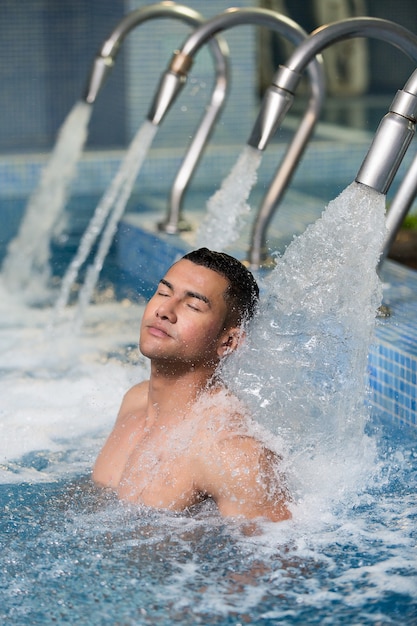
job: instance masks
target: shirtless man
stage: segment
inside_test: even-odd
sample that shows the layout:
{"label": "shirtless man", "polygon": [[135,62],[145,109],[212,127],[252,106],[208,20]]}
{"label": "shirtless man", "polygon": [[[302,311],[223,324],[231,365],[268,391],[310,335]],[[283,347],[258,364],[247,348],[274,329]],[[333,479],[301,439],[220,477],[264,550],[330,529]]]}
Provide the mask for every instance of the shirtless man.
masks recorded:
{"label": "shirtless man", "polygon": [[186,255],[170,268],[145,308],[141,325],[139,346],[142,353],[151,360],[151,378],[134,386],[125,395],[114,428],[97,458],[93,471],[93,480],[99,485],[114,490],[121,499],[157,508],[183,510],[207,498],[213,499],[222,515],[247,519],[264,518],[275,522],[292,517],[287,507],[285,487],[280,483],[277,457],[250,433],[249,419],[242,404],[223,385],[215,374],[220,361],[229,353],[237,348],[244,335],[244,324],[253,315],[259,296],[258,288],[252,274],[238,261],[232,257],[203,248]]}

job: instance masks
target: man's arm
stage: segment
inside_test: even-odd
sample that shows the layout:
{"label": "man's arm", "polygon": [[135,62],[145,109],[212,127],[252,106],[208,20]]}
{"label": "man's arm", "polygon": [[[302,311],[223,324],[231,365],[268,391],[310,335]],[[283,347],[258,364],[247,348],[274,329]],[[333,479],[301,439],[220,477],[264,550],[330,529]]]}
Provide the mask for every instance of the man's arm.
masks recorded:
{"label": "man's arm", "polygon": [[225,516],[240,517],[247,519],[253,519],[262,517],[271,521],[281,521],[292,518],[288,506],[288,496],[286,492],[285,485],[281,484],[277,467],[280,459],[273,453],[252,437],[235,435],[224,439],[216,444],[216,451],[210,451],[203,464],[203,473],[202,480],[205,484],[205,490],[215,501],[221,514]]}

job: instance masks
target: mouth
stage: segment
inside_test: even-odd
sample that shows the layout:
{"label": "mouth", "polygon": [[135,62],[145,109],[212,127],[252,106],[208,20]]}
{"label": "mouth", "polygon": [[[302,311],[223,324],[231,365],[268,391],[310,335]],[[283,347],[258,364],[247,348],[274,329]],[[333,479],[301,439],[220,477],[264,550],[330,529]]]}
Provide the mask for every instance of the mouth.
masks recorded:
{"label": "mouth", "polygon": [[157,337],[171,337],[171,335],[162,328],[151,324],[146,326],[147,330],[148,331],[150,335]]}

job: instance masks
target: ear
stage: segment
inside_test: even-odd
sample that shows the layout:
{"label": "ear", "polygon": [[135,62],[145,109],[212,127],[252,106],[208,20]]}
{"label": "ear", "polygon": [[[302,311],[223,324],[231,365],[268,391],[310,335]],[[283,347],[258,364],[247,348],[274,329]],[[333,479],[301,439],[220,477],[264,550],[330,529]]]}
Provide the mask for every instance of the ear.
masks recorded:
{"label": "ear", "polygon": [[223,332],[218,345],[217,352],[219,359],[229,354],[234,351],[240,346],[244,339],[245,335],[243,328],[239,327],[233,327]]}

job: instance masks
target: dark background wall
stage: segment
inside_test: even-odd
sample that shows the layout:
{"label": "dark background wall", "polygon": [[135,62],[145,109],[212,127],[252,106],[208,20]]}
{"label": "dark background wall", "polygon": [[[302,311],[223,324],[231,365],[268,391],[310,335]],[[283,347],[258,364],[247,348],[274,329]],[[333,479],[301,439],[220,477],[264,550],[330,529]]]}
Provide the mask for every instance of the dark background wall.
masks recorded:
{"label": "dark background wall", "polygon": [[[82,94],[92,60],[104,39],[128,10],[128,2],[119,0],[0,0],[0,154],[47,150],[53,145],[57,130],[72,106]],[[122,48],[118,61],[118,70],[112,74],[105,88],[105,96],[97,101],[90,128],[89,146],[95,148],[108,148],[126,145],[126,101],[127,97],[126,74]],[[410,74],[410,63],[401,52],[376,40],[370,41],[371,77],[368,91],[375,94],[396,91]],[[417,33],[417,6],[414,0],[368,0],[366,6],[368,15],[390,19],[403,25]],[[311,3],[304,0],[287,0],[287,7],[291,16],[309,31],[316,27]],[[207,15],[208,9],[203,2],[193,1],[193,6]],[[246,37],[246,31],[242,28],[241,37]],[[225,2],[224,9],[232,5]],[[109,122],[109,109],[112,113]]]}
{"label": "dark background wall", "polygon": [[[34,151],[48,148],[53,144],[57,130],[73,104],[81,96],[91,63],[102,42],[125,13],[125,3],[121,0],[0,0],[0,152]],[[106,87],[106,99],[98,101],[95,113],[91,121],[90,136],[91,144],[99,147],[123,143],[125,131],[123,59],[119,59],[119,71],[112,73],[110,89]],[[111,107],[114,112],[111,125],[103,114],[103,108]]]}

